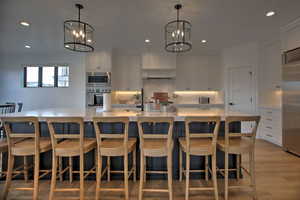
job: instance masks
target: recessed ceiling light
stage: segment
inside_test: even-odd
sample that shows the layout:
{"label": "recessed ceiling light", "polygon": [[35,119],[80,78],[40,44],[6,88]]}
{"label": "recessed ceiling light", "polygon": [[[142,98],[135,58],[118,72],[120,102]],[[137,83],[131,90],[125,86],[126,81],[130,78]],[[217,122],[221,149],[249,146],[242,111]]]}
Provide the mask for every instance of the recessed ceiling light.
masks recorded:
{"label": "recessed ceiling light", "polygon": [[265,16],[270,17],[275,15],[275,12],[274,11],[270,11],[265,14],[267,15]]}
{"label": "recessed ceiling light", "polygon": [[29,45],[25,45],[25,48],[29,48],[28,49],[32,47]]}
{"label": "recessed ceiling light", "polygon": [[206,40],[202,40],[201,43],[206,43],[208,41]]}
{"label": "recessed ceiling light", "polygon": [[22,26],[26,26],[26,27],[30,26],[30,23],[29,23],[25,21],[21,21],[20,23]]}
{"label": "recessed ceiling light", "polygon": [[87,42],[90,43],[93,41],[91,39],[87,39]]}
{"label": "recessed ceiling light", "polygon": [[150,39],[145,39],[145,43],[150,43]]}
{"label": "recessed ceiling light", "polygon": [[67,48],[71,47],[69,45],[65,45],[66,49]]}

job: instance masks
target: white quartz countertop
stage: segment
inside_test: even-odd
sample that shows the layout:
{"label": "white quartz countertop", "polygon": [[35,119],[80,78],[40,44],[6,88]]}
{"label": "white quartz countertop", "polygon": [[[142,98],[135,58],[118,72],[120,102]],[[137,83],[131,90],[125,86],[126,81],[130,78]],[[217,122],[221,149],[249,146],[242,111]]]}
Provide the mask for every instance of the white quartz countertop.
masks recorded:
{"label": "white quartz countertop", "polygon": [[18,113],[14,113],[3,115],[0,114],[0,116],[29,116],[38,117],[40,121],[44,121],[48,117],[83,117],[85,121],[91,121],[93,117],[97,116],[106,117],[129,117],[131,121],[136,121],[138,116],[145,117],[174,117],[174,121],[184,121],[185,117],[194,116],[221,116],[222,120],[224,120],[226,116],[250,116],[257,115],[257,113],[228,112],[225,112],[224,109],[220,109],[216,108],[208,109],[187,110],[181,109],[178,111],[173,113],[169,112],[145,112],[125,110],[119,109],[115,109],[110,112],[104,112],[100,110],[96,110],[95,108],[77,109],[55,108],[56,109],[43,109],[39,110],[25,111]]}

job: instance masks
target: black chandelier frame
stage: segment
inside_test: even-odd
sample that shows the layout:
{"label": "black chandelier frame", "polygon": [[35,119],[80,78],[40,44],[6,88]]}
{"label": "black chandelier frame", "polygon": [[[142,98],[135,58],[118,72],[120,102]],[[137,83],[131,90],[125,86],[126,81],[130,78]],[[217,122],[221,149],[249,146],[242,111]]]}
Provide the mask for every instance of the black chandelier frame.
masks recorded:
{"label": "black chandelier frame", "polygon": [[[181,4],[177,4],[173,7],[177,10],[177,19],[169,22],[165,25],[165,49],[167,52],[176,53],[186,52],[191,50],[192,48],[192,44],[188,41],[186,41],[186,32],[189,33],[189,39],[191,39],[191,28],[192,26],[190,22],[186,20],[180,20],[179,17],[179,11],[182,7],[182,5]],[[168,38],[169,34],[173,34],[168,30],[170,25],[172,25],[172,24],[176,25],[177,29],[179,26],[177,25],[182,24],[182,31],[184,32],[184,36],[183,36],[181,41],[168,41]],[[174,46],[182,46],[187,48],[175,49],[174,50]]]}
{"label": "black chandelier frame", "polygon": [[[93,38],[93,36],[94,28],[89,24],[85,22],[81,21],[80,17],[81,15],[80,10],[84,8],[81,4],[75,4],[75,5],[78,9],[78,20],[68,20],[64,21],[64,47],[67,49],[78,52],[92,52],[94,51],[94,47],[90,44],[88,44],[87,39],[88,32],[91,36],[91,42]],[[83,27],[83,34],[85,35],[84,39],[84,43],[82,42],[77,42],[77,40],[75,36],[72,37],[72,40],[67,40],[66,35],[66,30],[71,31],[69,27],[72,26],[72,23],[78,24],[78,27]],[[79,46],[83,47],[87,50],[83,50],[79,48]]]}

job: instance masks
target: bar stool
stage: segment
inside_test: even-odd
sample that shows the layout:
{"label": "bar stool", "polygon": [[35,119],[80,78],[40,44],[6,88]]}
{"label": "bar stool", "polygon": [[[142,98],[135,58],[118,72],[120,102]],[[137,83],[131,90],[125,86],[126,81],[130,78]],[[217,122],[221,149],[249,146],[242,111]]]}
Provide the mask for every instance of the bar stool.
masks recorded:
{"label": "bar stool", "polygon": [[[40,170],[39,161],[40,163],[40,153],[42,153],[51,150],[51,143],[50,139],[44,137],[40,137],[39,124],[38,119],[34,117],[2,117],[1,120],[4,126],[7,135],[8,149],[8,167],[5,185],[4,188],[1,199],[6,199],[10,188],[13,170],[14,160],[14,156],[30,156],[34,155],[34,184],[33,188],[26,187],[24,188],[14,188],[17,190],[33,191],[33,199],[38,199],[39,185],[39,178],[51,172],[48,170]],[[27,123],[34,126],[34,133],[17,133],[13,132],[10,125],[13,123]],[[15,142],[16,140],[20,140],[22,137],[22,141]],[[39,173],[41,172],[45,172],[40,176]]]}
{"label": "bar stool", "polygon": [[[28,161],[26,156],[24,156],[23,159],[23,164],[19,166],[15,167],[15,169],[13,169],[12,176],[12,178],[14,178],[19,175],[22,174],[24,175],[24,179],[26,183],[28,180],[29,173],[29,169],[33,167],[28,165]],[[2,138],[1,140],[0,138],[0,178],[5,177],[7,173],[7,171],[3,171],[3,153],[8,152],[8,146],[7,139]],[[18,139],[16,139],[15,142],[22,141],[22,139],[20,138]]]}
{"label": "bar stool", "polygon": [[[129,196],[128,179],[132,174],[135,182],[136,180],[136,138],[128,138],[129,121],[129,117],[94,117],[93,119],[96,135],[97,141],[98,161],[97,165],[96,190],[96,200],[99,199],[99,195],[100,191],[125,192],[125,199],[128,200]],[[113,173],[124,173],[124,188],[100,188],[102,174],[103,176],[106,171],[108,174]],[[112,170],[108,171],[108,165],[102,172],[102,157],[105,156],[109,157],[118,156],[124,156],[124,170],[122,171]],[[104,133],[102,125],[105,123],[119,123],[123,124],[123,133]],[[133,160],[133,164],[132,168],[128,172],[128,154],[132,152]]]}
{"label": "bar stool", "polygon": [[[217,148],[225,153],[225,166],[224,173],[220,171],[225,178],[225,183],[224,200],[228,200],[228,193],[229,189],[248,188],[252,189],[253,199],[257,199],[256,194],[255,171],[255,144],[257,128],[260,120],[260,116],[230,116],[225,118],[225,138],[220,138],[217,143]],[[228,164],[229,166],[228,160],[229,154],[235,154],[239,158],[240,158],[242,154],[248,154],[249,158],[249,171],[245,168],[243,166],[238,166],[245,171],[247,175],[249,175],[251,179],[251,183],[247,185],[241,185],[229,186],[228,179],[229,173]],[[250,133],[230,133],[229,129],[229,125],[234,122],[255,122]],[[237,160],[239,165],[240,159]],[[241,169],[237,169],[238,173]],[[239,173],[238,174],[239,177]]]}
{"label": "bar stool", "polygon": [[[46,119],[50,133],[51,137],[52,149],[52,172],[51,185],[49,199],[52,200],[55,192],[69,192],[80,191],[80,199],[83,200],[84,198],[84,154],[93,150],[96,148],[96,140],[92,138],[84,138],[84,123],[81,117],[52,117]],[[58,157],[74,157],[79,155],[80,164],[80,168],[79,172],[80,176],[80,188],[57,188],[56,185],[57,169],[57,165]],[[73,123],[79,125],[79,134],[74,133],[70,134],[59,134],[55,128],[55,124],[61,124],[63,123]]]}
{"label": "bar stool", "polygon": [[[179,138],[180,150],[180,180],[182,180],[182,174],[185,174],[186,180],[186,184],[185,199],[188,200],[189,198],[189,191],[199,191],[210,190],[214,191],[215,199],[218,200],[217,171],[216,173],[217,168],[216,163],[216,146],[219,129],[220,123],[220,117],[185,117],[185,134],[186,132],[185,138]],[[208,182],[208,171],[212,174],[213,186],[211,187],[189,187],[190,172],[205,172],[205,178]],[[199,156],[205,156],[205,170],[190,170],[190,155]],[[214,127],[212,132],[204,133],[191,133],[190,128],[191,123],[204,123],[209,126],[213,123]],[[182,160],[182,152],[186,152],[186,169],[183,171]],[[208,156],[211,156],[212,168],[209,168],[208,160]]]}
{"label": "bar stool", "polygon": [[[138,120],[139,135],[140,141],[140,153],[141,157],[140,171],[139,200],[142,200],[143,192],[169,192],[169,199],[171,200],[173,199],[172,180],[172,160],[173,142],[172,138],[173,126],[173,121],[174,121],[172,117],[139,117]],[[144,182],[146,178],[146,173],[168,174],[168,189],[149,189],[144,188]],[[146,157],[167,157],[167,171],[147,171],[146,164]],[[146,124],[150,124],[154,126],[159,123],[162,124],[168,124],[168,134],[155,134],[157,133],[150,134],[146,134],[143,126]]]}

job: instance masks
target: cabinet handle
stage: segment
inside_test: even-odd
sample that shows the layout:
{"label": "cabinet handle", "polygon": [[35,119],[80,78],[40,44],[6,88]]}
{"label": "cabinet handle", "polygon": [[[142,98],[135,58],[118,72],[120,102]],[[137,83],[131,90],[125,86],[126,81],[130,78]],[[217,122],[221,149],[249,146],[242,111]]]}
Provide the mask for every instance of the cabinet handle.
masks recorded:
{"label": "cabinet handle", "polygon": [[265,128],[272,129],[272,127],[268,126]]}
{"label": "cabinet handle", "polygon": [[272,121],[272,119],[270,118],[268,118],[265,120]]}
{"label": "cabinet handle", "polygon": [[274,137],[272,135],[268,134],[266,134],[266,136],[270,137]]}

